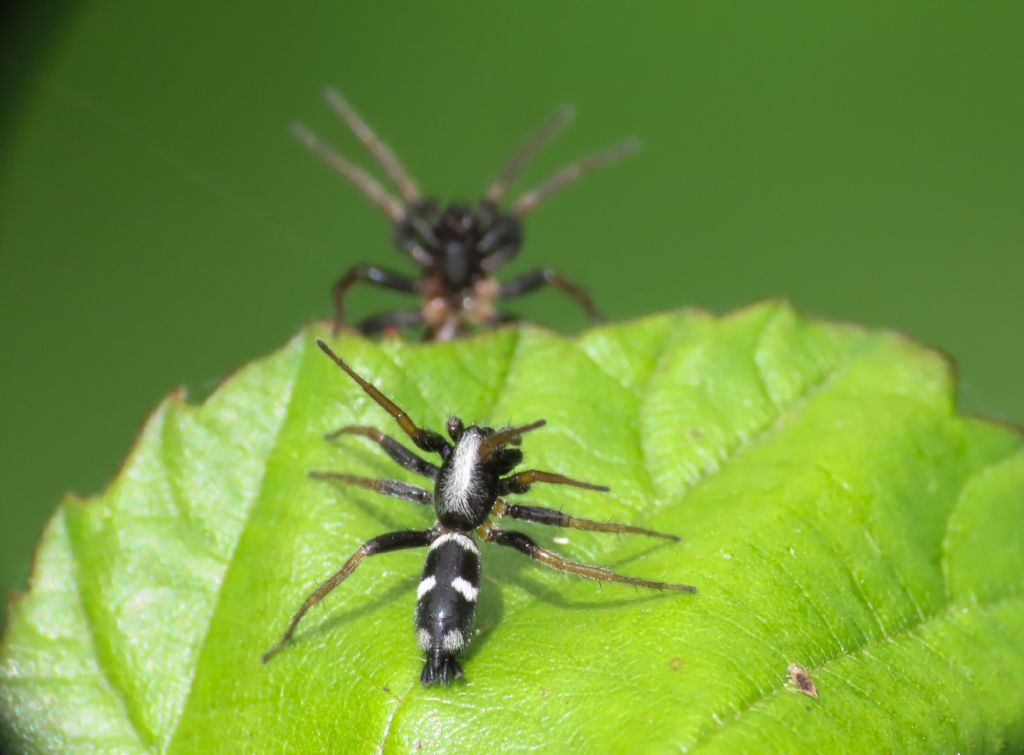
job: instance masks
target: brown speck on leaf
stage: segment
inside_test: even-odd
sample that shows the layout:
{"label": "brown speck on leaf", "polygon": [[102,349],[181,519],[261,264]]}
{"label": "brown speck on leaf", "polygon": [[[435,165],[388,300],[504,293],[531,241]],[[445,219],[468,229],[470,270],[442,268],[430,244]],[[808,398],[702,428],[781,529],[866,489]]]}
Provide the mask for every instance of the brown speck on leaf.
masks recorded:
{"label": "brown speck on leaf", "polygon": [[788,674],[790,682],[801,692],[813,698],[817,698],[818,694],[814,683],[809,674],[805,668],[795,663],[790,663],[788,667]]}
{"label": "brown speck on leaf", "polygon": [[390,693],[390,689],[388,686],[384,686],[383,688],[382,686],[382,691],[385,693]]}
{"label": "brown speck on leaf", "polygon": [[703,437],[703,431],[696,428],[694,428],[689,431],[689,436],[691,440],[701,440]]}
{"label": "brown speck on leaf", "polygon": [[684,663],[683,659],[678,656],[674,656],[667,662],[666,666],[670,671],[674,672],[678,672],[681,668]]}
{"label": "brown speck on leaf", "polygon": [[540,689],[539,693],[542,698],[544,698],[548,697],[550,693],[549,692],[548,690],[541,688],[543,689]]}
{"label": "brown speck on leaf", "polygon": [[414,752],[418,752],[422,750],[424,746],[423,741],[417,738],[413,741],[412,748]]}

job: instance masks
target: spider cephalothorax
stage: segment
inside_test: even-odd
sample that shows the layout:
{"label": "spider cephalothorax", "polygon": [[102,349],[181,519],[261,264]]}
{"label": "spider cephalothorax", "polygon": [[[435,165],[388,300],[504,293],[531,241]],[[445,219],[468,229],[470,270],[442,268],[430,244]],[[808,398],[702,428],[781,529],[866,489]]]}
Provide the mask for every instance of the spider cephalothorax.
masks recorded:
{"label": "spider cephalothorax", "polygon": [[317,344],[372,398],[393,417],[420,450],[440,455],[441,465],[432,464],[373,426],[346,426],[328,435],[331,439],[345,434],[360,435],[376,442],[398,465],[434,481],[432,491],[395,480],[380,480],[333,472],[310,472],[311,476],[364,487],[386,495],[433,507],[436,521],[430,529],[387,533],[364,543],[346,562],[340,570],[311,593],[293,617],[282,638],[263,656],[266,661],[287,644],[303,615],[345,579],[368,556],[403,548],[428,547],[429,551],[417,592],[416,622],[419,645],[427,657],[420,679],[424,685],[448,683],[464,674],[455,658],[470,641],[480,583],[480,553],[474,534],[489,542],[512,548],[552,568],[586,578],[664,590],[695,592],[691,585],[656,582],[621,575],[604,568],[573,562],[541,547],[523,533],[498,528],[491,518],[506,517],[555,526],[603,532],[631,533],[676,540],[676,536],[624,524],[600,522],[574,517],[553,509],[509,504],[503,496],[527,492],[534,482],[568,485],[603,492],[609,488],[576,480],[551,472],[531,470],[512,473],[524,456],[517,447],[523,434],[545,425],[543,419],[523,426],[498,428],[465,424],[456,416],[447,421],[449,440],[439,433],[419,428],[402,409],[361,377],[321,340]]}
{"label": "spider cephalothorax", "polygon": [[525,142],[484,194],[477,207],[453,202],[442,209],[435,200],[422,197],[416,183],[393,154],[338,92],[327,89],[324,98],[355,133],[398,189],[401,199],[392,196],[373,177],[333,149],[301,124],[293,124],[293,133],[305,145],[349,180],[389,217],[394,226],[396,245],[420,266],[419,277],[411,278],[377,266],[359,265],[347,271],[334,285],[335,331],[344,321],[344,296],[357,281],[421,296],[421,307],[390,311],[363,320],[356,326],[366,334],[386,329],[426,325],[428,339],[445,340],[460,335],[474,325],[490,325],[510,318],[497,312],[496,302],[528,293],[549,284],[577,300],[593,320],[602,319],[586,291],[550,267],[533,270],[502,283],[493,278],[494,272],[518,253],[523,241],[522,217],[546,198],[590,170],[618,160],[636,148],[638,142],[630,140],[568,166],[537,187],[523,194],[508,210],[500,206],[508,188],[539,148],[567,123],[572,111],[563,107]]}

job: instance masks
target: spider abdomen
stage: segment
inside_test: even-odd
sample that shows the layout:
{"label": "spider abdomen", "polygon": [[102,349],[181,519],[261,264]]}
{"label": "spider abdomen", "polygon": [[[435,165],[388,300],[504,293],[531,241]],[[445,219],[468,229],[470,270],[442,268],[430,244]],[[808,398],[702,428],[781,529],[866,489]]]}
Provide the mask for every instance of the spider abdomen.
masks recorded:
{"label": "spider abdomen", "polygon": [[422,684],[447,683],[463,675],[455,657],[470,641],[481,575],[479,551],[473,539],[465,533],[449,531],[439,535],[431,544],[418,590],[416,621],[419,644],[427,658],[421,677]]}

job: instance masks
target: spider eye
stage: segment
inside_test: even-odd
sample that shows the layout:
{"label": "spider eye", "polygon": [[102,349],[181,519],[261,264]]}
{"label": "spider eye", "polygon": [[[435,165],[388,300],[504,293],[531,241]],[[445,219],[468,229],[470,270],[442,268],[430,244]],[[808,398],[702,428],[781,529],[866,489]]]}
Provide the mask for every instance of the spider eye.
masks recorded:
{"label": "spider eye", "polygon": [[442,216],[441,221],[445,228],[455,235],[465,235],[472,227],[474,218],[472,213],[467,206],[459,204],[454,204],[446,208]]}
{"label": "spider eye", "polygon": [[462,434],[464,428],[462,420],[456,416],[448,418],[447,425],[447,429],[449,434],[453,441],[458,441]]}

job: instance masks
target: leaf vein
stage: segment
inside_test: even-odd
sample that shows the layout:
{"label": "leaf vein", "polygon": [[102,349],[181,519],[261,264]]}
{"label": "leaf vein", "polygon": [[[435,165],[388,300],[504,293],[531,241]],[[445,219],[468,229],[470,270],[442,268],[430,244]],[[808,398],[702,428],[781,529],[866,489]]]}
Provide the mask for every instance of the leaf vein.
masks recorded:
{"label": "leaf vein", "polygon": [[[153,734],[147,731],[142,721],[139,720],[130,703],[127,691],[116,682],[113,674],[105,661],[105,654],[101,652],[94,619],[87,607],[82,590],[83,588],[77,569],[81,561],[81,557],[76,540],[68,528],[68,541],[75,570],[73,576],[76,598],[81,611],[98,672],[123,707],[125,716],[140,745],[147,748],[152,746],[154,738]],[[166,420],[166,405],[161,420]]]}
{"label": "leaf vein", "polygon": [[[224,597],[225,585],[230,581],[226,572],[217,586],[212,606],[203,634],[203,640],[197,646],[198,650],[193,667],[185,672],[189,674],[186,693],[170,725],[165,741],[164,751],[168,750],[177,733],[178,728],[192,694],[203,648],[207,646],[207,639]],[[295,398],[294,389],[299,375],[308,361],[309,350],[308,343],[302,348],[302,355],[287,383],[285,407],[274,431],[274,436],[266,455],[268,462],[274,455],[278,447],[283,429],[291,412],[292,404]],[[265,463],[262,468],[262,477],[258,492],[254,497],[245,517],[245,521],[239,532],[239,536],[226,563],[229,571],[234,563],[236,554],[250,525],[253,514],[258,508],[259,501],[262,497],[269,463]]]}

